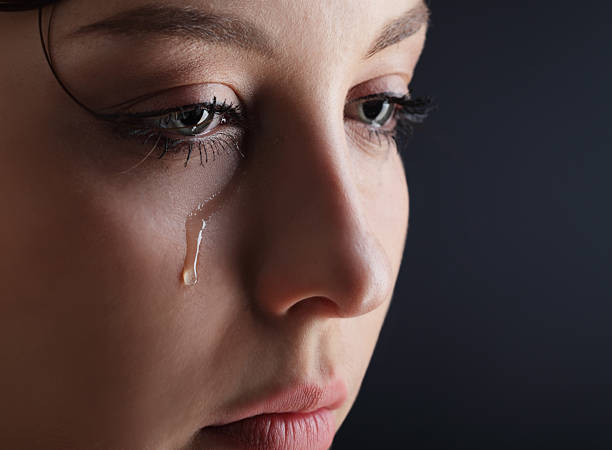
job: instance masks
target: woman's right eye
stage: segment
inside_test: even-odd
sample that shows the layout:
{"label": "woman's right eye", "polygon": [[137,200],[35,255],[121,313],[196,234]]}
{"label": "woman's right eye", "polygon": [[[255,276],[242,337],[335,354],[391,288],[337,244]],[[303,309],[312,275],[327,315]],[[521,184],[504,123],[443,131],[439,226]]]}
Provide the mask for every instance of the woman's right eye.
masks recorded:
{"label": "woman's right eye", "polygon": [[159,127],[186,136],[196,136],[204,133],[216,127],[222,120],[213,110],[212,112],[205,108],[197,108],[189,111],[181,111],[170,114],[160,119]]}
{"label": "woman's right eye", "polygon": [[241,123],[242,113],[239,107],[225,102],[219,104],[215,97],[211,102],[207,102],[170,109],[145,113],[137,113],[120,115],[113,119],[130,126],[137,127],[138,125],[163,132],[169,135],[191,137],[196,137],[212,133],[218,126],[237,124]]}
{"label": "woman's right eye", "polygon": [[200,154],[202,162],[230,150],[237,150],[239,154],[243,156],[240,146],[244,131],[244,117],[240,106],[225,102],[219,104],[215,96],[212,101],[175,108],[149,112],[116,114],[102,117],[116,125],[120,135],[127,138],[140,138],[148,147],[154,144],[154,148],[148,154],[154,153],[155,148],[159,150],[159,159],[170,153],[177,153],[182,150],[186,150],[186,165],[194,150]]}

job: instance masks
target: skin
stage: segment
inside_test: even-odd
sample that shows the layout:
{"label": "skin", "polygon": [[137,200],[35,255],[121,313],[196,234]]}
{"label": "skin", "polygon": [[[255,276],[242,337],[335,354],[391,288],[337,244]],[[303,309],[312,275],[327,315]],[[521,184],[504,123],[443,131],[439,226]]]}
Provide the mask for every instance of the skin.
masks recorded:
{"label": "skin", "polygon": [[[76,28],[144,1],[68,1],[58,7],[51,42],[58,72],[79,98],[96,109],[149,92],[173,89],[142,104],[142,111],[197,102],[212,89],[242,103],[251,120],[244,160],[234,152],[201,167],[195,158],[184,168],[184,153],[140,162],[151,146],[119,137],[68,98],[47,67],[38,38],[36,11],[0,14],[0,105],[1,129],[0,204],[4,208],[0,225],[0,353],[3,363],[0,375],[0,435],[3,449],[192,449],[199,429],[284,386],[305,382],[324,384],[338,377],[345,383],[349,397],[334,414],[339,428],[356,398],[392,296],[404,245],[408,220],[408,192],[401,160],[392,144],[373,144],[360,125],[343,117],[346,100],[383,91],[405,94],[424,43],[425,29],[365,60],[364,56],[382,25],[420,3],[416,0],[351,0],[350,8],[341,0],[191,1],[192,6],[246,18],[271,35],[278,46],[276,56],[174,39],[135,40],[93,37],[62,39]],[[198,205],[217,192],[227,192],[216,205],[204,231],[196,286],[188,287],[180,282],[186,249],[185,222]]]}

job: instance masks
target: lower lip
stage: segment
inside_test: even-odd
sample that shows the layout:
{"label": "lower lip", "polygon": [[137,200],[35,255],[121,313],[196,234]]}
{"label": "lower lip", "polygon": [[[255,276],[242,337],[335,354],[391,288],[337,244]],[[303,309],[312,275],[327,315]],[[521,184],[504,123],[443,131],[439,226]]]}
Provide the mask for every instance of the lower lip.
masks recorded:
{"label": "lower lip", "polygon": [[221,426],[209,427],[202,429],[203,434],[212,434],[223,439],[228,440],[228,444],[238,444],[240,448],[249,449],[288,450],[324,450],[330,448],[335,432],[334,416],[330,410],[324,408],[313,412],[302,413],[263,414]]}

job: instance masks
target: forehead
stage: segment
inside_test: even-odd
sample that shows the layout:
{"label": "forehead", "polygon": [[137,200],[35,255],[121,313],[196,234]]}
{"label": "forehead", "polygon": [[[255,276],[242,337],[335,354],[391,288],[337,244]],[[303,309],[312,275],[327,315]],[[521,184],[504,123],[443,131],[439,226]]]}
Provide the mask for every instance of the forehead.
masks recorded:
{"label": "forehead", "polygon": [[[427,15],[423,0],[205,0],[178,1],[116,0],[64,0],[53,13],[51,42],[56,64],[71,83],[85,93],[98,91],[94,84],[117,86],[116,94],[128,90],[140,92],[158,89],[160,85],[176,86],[207,82],[223,83],[237,88],[242,94],[254,91],[263,85],[279,92],[297,88],[307,93],[327,91],[336,93],[341,97],[346,90],[363,82],[385,75],[396,74],[404,80],[404,86],[409,83],[423,44]],[[393,26],[399,20],[402,26]]]}
{"label": "forehead", "polygon": [[282,42],[285,49],[298,48],[307,43],[312,50],[320,49],[347,51],[367,45],[376,34],[385,24],[410,10],[424,5],[423,0],[234,0],[194,0],[185,2],[177,0],[165,0],[153,2],[145,0],[110,0],[102,2],[95,0],[66,0],[61,3],[62,17],[70,19],[63,22],[61,29],[67,33],[88,23],[94,23],[120,13],[145,7],[157,7],[164,6],[185,8],[186,7],[206,13],[241,18],[246,20],[265,32],[273,42]]}

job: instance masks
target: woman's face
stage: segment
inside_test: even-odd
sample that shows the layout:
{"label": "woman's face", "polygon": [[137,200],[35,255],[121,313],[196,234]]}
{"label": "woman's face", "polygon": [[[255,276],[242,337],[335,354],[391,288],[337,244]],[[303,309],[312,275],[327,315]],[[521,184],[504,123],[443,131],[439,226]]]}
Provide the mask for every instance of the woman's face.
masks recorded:
{"label": "woman's face", "polygon": [[[66,0],[55,7],[47,43],[58,75],[80,102],[109,116],[95,117],[70,99],[54,78],[43,56],[35,11],[0,14],[0,128],[1,132],[0,201],[4,211],[0,225],[0,354],[3,362],[0,377],[0,434],[4,448],[149,449],[243,448],[207,428],[257,414],[326,408],[331,411],[333,433],[343,422],[357,394],[390,302],[401,259],[408,219],[408,194],[403,168],[391,135],[395,123],[380,95],[405,96],[424,42],[426,13],[421,0],[255,0],[227,1]],[[331,434],[309,444],[273,441],[278,448],[328,448]],[[52,16],[48,7],[42,16],[45,33]]]}

